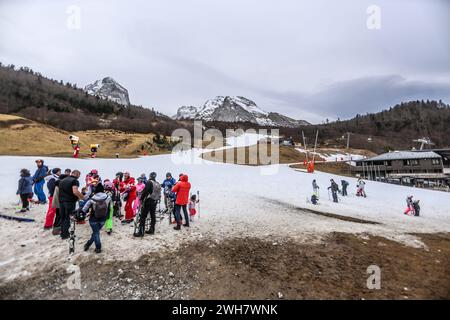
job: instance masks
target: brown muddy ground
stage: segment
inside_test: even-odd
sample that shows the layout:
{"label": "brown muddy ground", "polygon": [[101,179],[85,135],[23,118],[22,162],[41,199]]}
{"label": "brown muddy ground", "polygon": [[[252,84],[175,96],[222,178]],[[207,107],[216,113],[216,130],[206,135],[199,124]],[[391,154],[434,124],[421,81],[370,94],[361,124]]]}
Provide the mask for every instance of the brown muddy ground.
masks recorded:
{"label": "brown muddy ground", "polygon": [[[88,261],[79,263],[81,274],[81,290],[68,290],[65,285],[69,275],[63,266],[23,279],[0,285],[0,298],[5,299],[280,299],[450,299],[450,234],[424,234],[419,236],[429,248],[423,249],[408,247],[381,237],[360,237],[350,234],[335,233],[330,235],[320,244],[303,244],[290,241],[275,243],[254,238],[228,240],[221,243],[206,241],[190,243],[173,252],[143,257],[134,262],[106,262],[98,260],[93,253]],[[369,276],[366,272],[369,265],[378,265],[381,269],[381,290],[369,290],[365,284]]]}

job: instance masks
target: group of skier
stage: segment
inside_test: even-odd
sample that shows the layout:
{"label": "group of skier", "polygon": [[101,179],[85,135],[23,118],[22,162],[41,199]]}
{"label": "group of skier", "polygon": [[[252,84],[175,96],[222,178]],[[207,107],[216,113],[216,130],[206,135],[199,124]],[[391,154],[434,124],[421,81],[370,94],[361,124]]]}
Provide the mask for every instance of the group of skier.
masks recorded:
{"label": "group of skier", "polygon": [[[349,182],[345,180],[341,180],[341,185],[342,189],[340,189],[338,184],[333,180],[335,179],[330,179],[330,185],[327,189],[331,192],[333,202],[338,203],[339,199],[338,193],[342,196],[348,196],[347,187],[349,186]],[[413,200],[413,196],[409,195],[406,200],[407,207],[404,213],[406,215],[419,216],[420,209],[419,200]],[[362,178],[358,178],[356,185],[356,196],[366,198],[367,196],[365,190],[365,182]],[[319,198],[319,190],[320,188],[317,183],[316,178],[312,182],[313,193],[311,197],[310,202],[315,205],[318,204]]]}
{"label": "group of skier", "polygon": [[[69,231],[71,223],[85,224],[87,217],[93,234],[84,247],[86,252],[90,247],[95,242],[95,252],[101,252],[100,232],[104,225],[109,236],[112,232],[114,216],[119,218],[124,225],[136,221],[138,227],[134,237],[143,237],[144,233],[155,234],[156,212],[158,204],[161,200],[161,194],[164,189],[164,196],[165,212],[169,214],[170,223],[176,224],[174,230],[180,230],[181,226],[189,227],[196,213],[196,207],[199,201],[196,195],[190,195],[191,185],[187,175],[180,173],[178,181],[168,172],[164,181],[160,184],[157,180],[156,172],[151,172],[148,178],[143,173],[136,179],[131,176],[129,172],[118,172],[113,180],[107,179],[102,180],[97,169],[93,169],[86,175],[84,186],[80,189],[80,171],[67,169],[62,173],[61,168],[48,169],[43,160],[36,160],[37,168],[33,177],[28,169],[21,169],[17,193],[20,197],[22,206],[20,212],[24,213],[30,209],[30,203],[48,204],[47,212],[44,225],[45,230],[52,230],[53,235],[59,235],[61,239],[68,239],[70,235]],[[150,229],[144,230],[148,215],[150,219]],[[48,196],[48,202],[44,190],[45,181],[47,182]],[[124,202],[125,215],[122,214],[122,206]],[[38,201],[31,200],[34,194]]]}
{"label": "group of skier", "polygon": [[[327,188],[330,195],[331,191],[333,202],[338,203],[339,199],[338,194],[341,194],[341,196],[348,196],[347,187],[349,186],[349,182],[345,180],[341,180],[341,184],[342,190],[340,189],[338,184],[333,180],[335,179],[330,179],[330,186]],[[317,204],[319,200],[319,191],[320,187],[318,185],[315,179],[312,182],[313,194],[311,197],[311,203]],[[362,196],[366,197],[364,190],[365,182],[360,178],[357,183],[357,191],[356,196]]]}

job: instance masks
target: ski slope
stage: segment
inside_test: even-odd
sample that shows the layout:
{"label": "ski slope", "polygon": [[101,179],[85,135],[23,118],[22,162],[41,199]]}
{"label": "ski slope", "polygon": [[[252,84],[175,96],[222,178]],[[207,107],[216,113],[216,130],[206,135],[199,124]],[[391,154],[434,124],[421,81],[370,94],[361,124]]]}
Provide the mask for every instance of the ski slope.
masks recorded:
{"label": "ski slope", "polygon": [[[174,154],[151,156],[132,159],[76,159],[43,157],[48,168],[79,169],[83,176],[92,169],[97,169],[103,179],[114,177],[117,171],[128,171],[135,177],[143,173],[157,172],[159,181],[165,177],[166,172],[170,172],[176,177],[180,173],[188,174],[193,193],[199,189],[201,204],[200,219],[194,223],[190,229],[177,233],[165,222],[157,225],[157,234],[148,241],[142,240],[138,246],[133,238],[131,226],[116,225],[112,237],[102,235],[103,246],[111,259],[136,259],[142,254],[167,248],[183,241],[207,238],[217,241],[228,237],[260,237],[268,240],[279,241],[288,238],[304,241],[318,241],[331,232],[345,232],[366,235],[378,235],[413,246],[424,246],[412,233],[450,232],[450,193],[366,181],[367,198],[355,197],[356,179],[345,177],[350,183],[348,197],[343,197],[338,205],[328,200],[327,188],[331,177],[339,183],[342,177],[320,172],[310,174],[296,171],[285,165],[277,165],[258,167],[219,163],[204,160],[199,157],[202,150],[194,149]],[[66,257],[67,245],[42,231],[46,207],[35,207],[29,215],[39,223],[21,224],[0,219],[0,270],[3,277],[11,278],[29,271],[36,263],[54,261]],[[13,213],[18,200],[16,193],[18,174],[21,168],[28,168],[34,172],[34,160],[38,157],[24,157],[2,156],[0,160],[0,180],[2,184],[0,195],[0,205],[3,213]],[[421,201],[421,217],[403,216],[406,196],[410,194]],[[227,140],[228,147],[239,147],[256,143],[263,136],[255,135],[246,135]],[[371,221],[379,224],[357,223],[320,215],[303,208]],[[316,179],[320,187],[320,202],[316,207],[305,200],[312,195],[312,179]],[[87,239],[90,231],[88,226],[81,226],[77,240],[81,243]],[[27,244],[22,248],[13,245],[22,242]],[[12,263],[15,259],[14,268],[10,269]],[[81,256],[88,254],[80,252]]]}

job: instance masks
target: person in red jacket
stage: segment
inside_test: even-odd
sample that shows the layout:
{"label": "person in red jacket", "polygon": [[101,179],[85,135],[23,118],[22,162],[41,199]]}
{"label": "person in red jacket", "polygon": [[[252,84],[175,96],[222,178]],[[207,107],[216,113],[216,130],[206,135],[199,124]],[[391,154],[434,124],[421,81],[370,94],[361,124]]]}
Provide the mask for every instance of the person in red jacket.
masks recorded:
{"label": "person in red jacket", "polygon": [[125,208],[125,219],[121,222],[125,223],[129,223],[133,221],[134,216],[134,212],[133,207],[132,205],[135,200],[137,196],[136,192],[135,179],[131,177],[129,172],[125,172],[124,175],[124,179],[122,187],[120,191],[124,196],[124,201],[126,201]]}
{"label": "person in red jacket", "polygon": [[188,181],[188,175],[181,175],[179,183],[178,181],[172,189],[172,193],[173,192],[177,194],[175,204],[175,217],[177,222],[177,226],[173,228],[177,230],[181,230],[181,209],[183,209],[184,216],[185,220],[185,224],[182,225],[189,228],[189,217],[187,209],[187,205],[189,201],[189,193],[192,185]]}

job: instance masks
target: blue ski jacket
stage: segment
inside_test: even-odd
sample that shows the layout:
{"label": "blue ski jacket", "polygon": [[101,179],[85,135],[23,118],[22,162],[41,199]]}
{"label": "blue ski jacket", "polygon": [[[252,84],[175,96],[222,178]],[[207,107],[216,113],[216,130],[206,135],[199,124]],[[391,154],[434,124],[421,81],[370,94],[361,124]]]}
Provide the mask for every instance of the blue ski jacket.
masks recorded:
{"label": "blue ski jacket", "polygon": [[42,166],[38,168],[37,169],[34,174],[32,178],[33,182],[36,183],[37,183],[43,180],[46,176],[48,171],[48,167],[46,165],[42,164]]}

